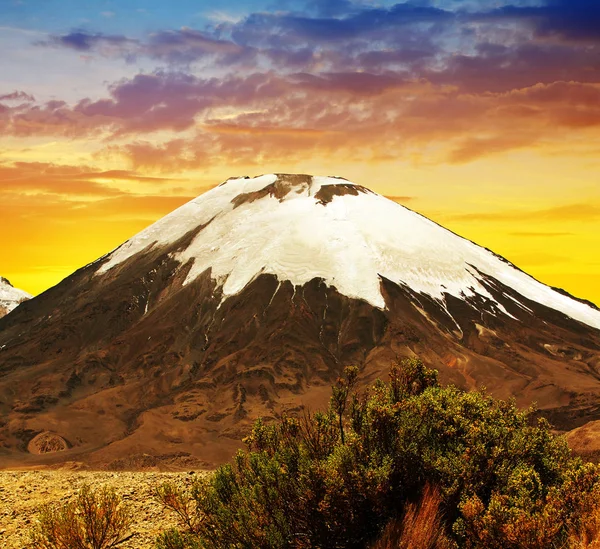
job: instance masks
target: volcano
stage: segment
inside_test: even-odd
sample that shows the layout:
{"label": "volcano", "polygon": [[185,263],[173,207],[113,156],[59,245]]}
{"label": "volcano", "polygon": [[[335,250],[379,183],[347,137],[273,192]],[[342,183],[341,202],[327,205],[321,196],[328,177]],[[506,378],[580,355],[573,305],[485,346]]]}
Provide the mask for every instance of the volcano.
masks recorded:
{"label": "volcano", "polygon": [[0,465],[46,464],[70,460],[116,469],[152,465],[171,467],[218,464],[228,459],[256,417],[271,418],[325,405],[331,385],[346,365],[359,365],[363,385],[385,377],[392,361],[414,355],[439,371],[441,381],[467,388],[484,386],[497,397],[514,397],[523,407],[534,402],[558,429],[569,430],[600,418],[600,309],[539,282],[503,258],[447,230],[432,221],[365,188],[342,178],[272,174],[253,178],[232,178],[174,211],[105,256],[78,271],[47,292],[25,303],[0,322]]}

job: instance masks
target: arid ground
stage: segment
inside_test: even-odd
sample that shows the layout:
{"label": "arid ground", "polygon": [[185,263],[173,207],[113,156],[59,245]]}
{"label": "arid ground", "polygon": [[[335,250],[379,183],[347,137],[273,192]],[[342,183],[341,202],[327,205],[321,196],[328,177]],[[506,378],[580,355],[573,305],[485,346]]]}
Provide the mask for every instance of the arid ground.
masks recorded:
{"label": "arid ground", "polygon": [[190,483],[194,475],[205,474],[204,472],[104,472],[61,470],[0,471],[0,546],[4,549],[28,549],[29,533],[30,527],[35,523],[37,511],[42,504],[50,502],[67,502],[81,486],[87,483],[94,488],[105,486],[114,487],[117,492],[131,508],[133,520],[128,539],[118,546],[123,549],[147,549],[153,547],[155,538],[159,532],[176,524],[173,515],[164,510],[154,497],[154,491],[157,486],[166,481],[172,481],[183,486]]}

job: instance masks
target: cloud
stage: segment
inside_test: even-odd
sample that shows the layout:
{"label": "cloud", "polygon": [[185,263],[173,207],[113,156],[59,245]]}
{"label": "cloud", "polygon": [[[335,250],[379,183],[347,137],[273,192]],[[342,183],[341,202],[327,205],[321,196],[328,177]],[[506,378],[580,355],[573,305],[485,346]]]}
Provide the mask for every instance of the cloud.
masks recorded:
{"label": "cloud", "polygon": [[[577,42],[551,41],[537,32],[538,39],[532,40],[531,25],[550,25],[553,17],[573,15],[573,28],[584,23],[584,16],[579,17],[566,0],[551,0],[545,5],[532,6],[525,2],[485,11],[482,3],[478,12],[461,10],[459,4],[441,3],[446,9],[424,2],[404,2],[385,7],[342,0],[332,1],[315,0],[307,2],[305,11],[281,11],[251,13],[239,20],[219,22],[202,30],[187,28],[157,31],[140,38],[89,32],[79,29],[38,42],[39,45],[65,48],[111,57],[121,57],[133,63],[141,56],[171,66],[187,66],[198,61],[209,62],[211,69],[229,71],[235,70],[263,72],[275,69],[284,76],[288,72],[307,72],[317,76],[322,72],[337,73],[403,71],[412,79],[424,78],[435,84],[459,86],[462,91],[470,93],[498,92],[561,80],[599,81],[600,67],[597,51]],[[575,0],[592,22],[597,9],[587,0]]]}
{"label": "cloud", "polygon": [[[141,39],[76,29],[64,34],[52,35],[47,39],[38,41],[38,46],[67,48],[78,52],[95,53],[108,57],[122,57],[132,62],[140,56],[172,64],[186,64],[211,58],[215,66],[226,67],[237,64],[259,68],[262,62],[282,67],[293,66],[306,69],[327,63],[332,70],[357,68],[371,58],[367,55],[358,60],[356,56],[372,51],[410,50],[403,58],[408,59],[433,54],[428,26],[452,21],[455,16],[452,12],[418,3],[400,3],[388,8],[356,4],[344,0],[310,2],[305,14],[278,11],[273,13],[252,13],[241,19],[222,18],[213,26],[202,30],[187,28],[154,32]],[[389,62],[397,63],[403,56],[395,55],[388,58]],[[374,49],[367,44],[369,40],[381,44]],[[381,64],[386,56],[382,56],[376,61]],[[311,9],[315,16],[308,15]]]}
{"label": "cloud", "polygon": [[[74,224],[84,224],[88,226],[90,222],[108,224],[114,221],[119,222],[130,221],[135,223],[140,231],[145,226],[196,197],[191,196],[148,195],[123,193],[115,196],[107,196],[99,199],[87,200],[83,197],[79,199],[74,198],[68,200],[64,197],[53,193],[49,194],[26,195],[0,192],[2,199],[0,206],[0,214],[4,218],[18,221],[20,229],[34,218],[45,221],[30,229],[38,231],[47,224],[57,223],[71,231]],[[63,242],[70,240],[67,232]],[[24,243],[28,240],[23,238]]]}
{"label": "cloud", "polygon": [[238,45],[230,41],[214,38],[200,31],[184,27],[178,30],[167,30],[150,33],[145,40],[134,39],[121,35],[110,35],[102,33],[93,33],[82,30],[77,30],[61,35],[51,35],[49,39],[36,42],[38,46],[53,47],[60,47],[88,53],[94,52],[107,57],[121,57],[132,62],[138,57],[146,57],[175,64],[185,64],[211,56],[221,56],[220,63],[231,63],[253,55],[253,51]]}
{"label": "cloud", "polygon": [[[182,131],[194,125],[195,115],[214,104],[231,99],[235,101],[236,91],[232,86],[227,89],[216,80],[201,80],[183,73],[138,74],[131,79],[118,82],[110,86],[108,98],[97,100],[83,99],[72,107],[61,101],[51,101],[44,104],[9,110],[4,116],[5,120],[4,130],[14,135],[49,135],[82,136],[100,130],[112,131],[120,134],[135,132],[149,132],[160,130]],[[218,95],[220,90],[229,95],[222,98]]]}
{"label": "cloud", "polygon": [[135,141],[119,146],[110,146],[105,149],[103,154],[111,156],[118,155],[126,158],[134,169],[148,169],[167,172],[180,172],[206,164],[216,157],[210,153],[215,151],[212,141],[200,138],[191,140],[173,139],[163,144],[156,144],[145,141]]}
{"label": "cloud", "polygon": [[594,48],[526,41],[510,46],[480,44],[475,52],[468,54],[457,52],[447,57],[436,67],[422,67],[419,71],[422,77],[438,85],[450,85],[458,87],[464,93],[482,94],[487,92],[494,93],[510,92],[515,89],[527,88],[539,84],[548,85],[557,81],[593,83],[600,82],[600,60]]}
{"label": "cloud", "polygon": [[416,65],[425,64],[435,56],[436,52],[434,48],[422,43],[414,46],[406,45],[408,46],[395,49],[381,50],[371,50],[357,54],[356,59],[357,64],[363,69],[378,70],[382,70],[394,66],[404,66],[410,69]]}
{"label": "cloud", "polygon": [[451,151],[448,156],[448,161],[453,164],[458,164],[467,163],[482,157],[494,154],[528,147],[535,143],[539,136],[529,132],[525,132],[525,135],[502,135],[491,137],[472,138],[468,137],[461,139],[457,148]]}
{"label": "cloud", "polygon": [[511,232],[510,235],[513,236],[529,238],[539,238],[537,237],[543,238],[556,237],[573,236],[574,233],[566,232]]}
{"label": "cloud", "polygon": [[538,27],[538,32],[543,35],[551,35],[556,33],[568,40],[581,41],[581,40],[600,41],[600,4],[594,0],[550,0],[546,16]]}
{"label": "cloud", "polygon": [[[388,8],[366,6],[342,17],[313,17],[288,13],[253,13],[232,28],[232,37],[236,42],[246,44],[279,45],[283,37],[293,42],[317,41],[317,45],[368,37],[386,39],[391,32],[395,32],[400,28],[422,23],[435,23],[452,20],[455,16],[452,12],[437,8],[416,3],[407,2],[396,4]],[[329,13],[337,13],[341,10],[339,3]],[[327,13],[321,8],[320,14]]]}
{"label": "cloud", "polygon": [[[197,61],[209,62],[213,70],[267,72],[275,68],[280,75],[293,72],[306,72],[318,77],[322,73],[382,73],[397,71],[412,79],[426,79],[434,84],[458,86],[465,93],[499,92],[557,81],[600,81],[600,63],[597,52],[586,44],[557,42],[543,38],[532,40],[530,26],[550,19],[553,13],[572,13],[566,0],[553,0],[543,6],[532,6],[525,2],[486,11],[480,2],[480,11],[461,11],[458,4],[441,3],[446,9],[422,2],[404,2],[385,7],[339,0],[335,2],[316,0],[307,3],[305,11],[284,11],[251,13],[239,20],[219,22],[202,30],[187,28],[157,31],[140,38],[91,32],[79,29],[38,42],[39,45],[68,48],[80,52],[123,58],[133,63],[141,56],[172,66],[186,66]],[[596,9],[589,1],[575,0],[584,7],[592,20]]]}
{"label": "cloud", "polygon": [[376,94],[381,94],[387,90],[404,86],[410,83],[404,74],[393,73],[377,74],[362,72],[339,72],[335,73],[322,73],[318,75],[303,73],[294,74],[289,77],[293,87],[310,91],[318,91],[328,93],[348,93],[358,96],[362,96]]}
{"label": "cloud", "polygon": [[571,204],[538,211],[533,214],[537,219],[560,220],[571,220],[575,221],[586,220],[595,220],[600,219],[600,206],[586,203],[581,203],[579,204]]}
{"label": "cloud", "polygon": [[600,41],[600,4],[595,0],[546,0],[542,5],[521,7],[512,5],[503,6],[483,16],[487,18],[496,19],[524,20],[528,22],[534,29],[538,36],[545,38],[557,38],[568,41],[580,42],[584,41],[595,42]]}
{"label": "cloud", "polygon": [[[112,144],[108,147],[129,153],[133,166],[181,163],[182,167],[197,167],[227,151],[235,151],[242,157],[263,153],[266,143],[287,156],[319,149],[324,153],[358,154],[362,158],[392,154],[396,156],[409,148],[443,143],[448,152],[445,160],[451,163],[466,163],[482,157],[563,139],[555,130],[578,130],[600,125],[600,85],[574,82],[557,82],[497,93],[463,93],[455,88],[412,79],[405,72],[334,72],[277,74],[273,72],[258,72],[218,78],[201,78],[182,72],[160,72],[139,75],[111,84],[108,97],[96,100],[84,99],[72,106],[60,101],[6,107],[0,111],[0,125],[5,133],[19,136],[48,135],[74,137],[100,134],[111,141],[129,139],[129,144]],[[146,135],[161,131],[171,135],[160,144],[151,144]],[[273,136],[280,136],[282,143],[295,150],[286,153]]]}
{"label": "cloud", "polygon": [[147,43],[140,48],[140,53],[144,53],[155,59],[160,59],[175,63],[180,62],[186,63],[209,56],[222,56],[221,63],[231,63],[235,61],[252,55],[253,51],[231,41],[212,38],[206,34],[196,30],[185,27],[175,31],[164,31],[151,34]]}
{"label": "cloud", "polygon": [[108,170],[106,171],[85,172],[87,177],[98,179],[107,179],[125,181],[135,181],[155,183],[164,184],[162,183],[177,181],[173,178],[149,176],[140,174],[126,170]]}
{"label": "cloud", "polygon": [[306,4],[306,8],[309,12],[311,11],[322,17],[330,17],[342,15],[345,15],[358,9],[357,5],[350,0],[309,0]]}
{"label": "cloud", "polygon": [[200,81],[193,76],[181,73],[172,73],[168,74],[138,74],[132,79],[119,82],[112,86],[110,90],[111,98],[94,101],[87,99],[80,101],[71,111],[77,118],[89,120],[95,118],[101,125],[113,125],[120,132],[147,132],[162,129],[169,129],[175,131],[183,131],[193,125],[195,115],[212,104],[215,98],[211,92],[211,85],[217,83]]}
{"label": "cloud", "polygon": [[206,18],[212,21],[219,23],[223,23],[234,24],[239,22],[242,18],[241,16],[232,14],[221,10],[214,10],[203,14]]}
{"label": "cloud", "polygon": [[529,211],[478,212],[451,216],[449,219],[456,221],[497,221],[501,222],[505,221],[522,220],[555,221],[595,221],[600,219],[600,205],[584,203],[574,203],[545,209]]}
{"label": "cloud", "polygon": [[35,100],[34,96],[23,91],[15,90],[16,91],[6,94],[0,95],[0,101],[15,101],[34,102]]}
{"label": "cloud", "polygon": [[127,52],[128,56],[131,52],[131,48],[135,46],[138,42],[122,35],[108,35],[101,33],[92,33],[82,30],[75,30],[71,32],[63,35],[51,35],[48,40],[37,41],[36,44],[42,46],[51,46],[68,48],[80,52],[89,52],[97,50],[106,54],[113,53],[117,53],[121,54]]}
{"label": "cloud", "polygon": [[161,184],[173,181],[172,179],[152,177],[125,170],[119,170],[99,171],[87,166],[60,165],[41,162],[24,162],[0,163],[0,178],[2,182],[1,193],[5,196],[9,194],[27,194],[36,193],[58,195],[67,198],[95,197],[94,198],[123,196],[131,193],[118,187],[118,182],[137,182]]}
{"label": "cloud", "polygon": [[[105,251],[119,245],[127,234],[135,234],[149,224],[193,198],[189,189],[176,191],[163,184],[167,181],[127,171],[101,171],[85,165],[61,165],[37,162],[18,162],[13,164],[0,162],[0,215],[13,235],[18,235],[19,245],[11,249],[11,260],[22,267],[47,262],[54,264],[63,260],[73,265],[71,270],[94,259]],[[193,194],[208,190],[199,184]],[[49,246],[49,242],[59,242],[61,246]]]}
{"label": "cloud", "polygon": [[459,2],[403,2],[386,7],[367,2],[308,0],[302,9],[293,1],[279,11],[251,13],[241,19],[219,21],[200,30],[188,28],[160,30],[138,38],[80,30],[47,38],[40,46],[65,48],[87,55],[123,58],[135,65],[141,57],[162,67],[110,83],[105,96],[84,98],[71,105],[59,100],[19,105],[0,101],[0,132],[23,137],[45,135],[83,138],[92,135],[108,154],[125,155],[134,168],[145,167],[159,170],[195,168],[235,153],[236,159],[264,158],[268,147],[289,158],[316,151],[366,159],[400,157],[414,151],[436,151],[434,161],[461,164],[519,149],[546,146],[600,125],[600,59],[596,48],[588,43],[542,38],[541,25],[557,10],[569,10],[564,1],[550,0],[542,4],[524,0],[492,9],[497,2],[472,2],[463,10]]}

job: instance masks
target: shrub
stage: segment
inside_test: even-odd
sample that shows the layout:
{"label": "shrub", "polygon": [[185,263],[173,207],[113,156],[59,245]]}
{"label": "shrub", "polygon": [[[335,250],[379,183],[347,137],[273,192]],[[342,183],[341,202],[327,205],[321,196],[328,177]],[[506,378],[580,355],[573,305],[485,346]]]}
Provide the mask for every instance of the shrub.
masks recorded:
{"label": "shrub", "polygon": [[113,489],[103,488],[95,491],[86,485],[79,492],[74,500],[61,506],[45,505],[40,511],[37,524],[33,528],[31,534],[32,547],[36,549],[109,549],[114,547],[123,540],[131,521],[129,509],[122,503],[120,498]]}
{"label": "shrub", "polygon": [[513,403],[496,400],[480,392],[466,393],[454,388],[436,388],[403,402],[398,421],[399,428],[396,455],[403,460],[397,467],[405,467],[402,477],[416,489],[422,481],[435,481],[442,489],[448,519],[451,523],[455,538],[464,548],[515,549],[539,549],[562,543],[570,523],[576,521],[583,502],[582,495],[598,483],[597,469],[572,458],[564,440],[552,435],[547,421],[539,420],[534,423],[529,411],[519,411]]}
{"label": "shrub", "polygon": [[183,534],[168,533],[179,545],[167,545],[165,534],[162,539],[164,549],[200,546],[206,549],[243,548],[364,548],[378,538],[389,522],[405,517],[398,529],[398,535],[418,536],[408,525],[419,513],[413,506],[429,483],[438,487],[441,500],[438,506],[446,522],[436,521],[440,544],[447,533],[458,547],[469,549],[503,549],[561,547],[571,529],[579,526],[586,496],[598,486],[598,469],[571,457],[565,441],[552,435],[547,421],[534,421],[531,411],[519,411],[513,402],[498,401],[480,391],[468,393],[453,387],[439,388],[435,371],[427,369],[419,360],[411,359],[392,366],[389,383],[378,382],[362,395],[352,391],[358,372],[352,368],[335,384],[329,409],[298,418],[284,417],[277,423],[266,424],[258,420],[246,441],[248,449],[238,453],[232,463],[219,468],[212,477],[198,480],[188,494],[165,487],[161,500],[179,516]]}

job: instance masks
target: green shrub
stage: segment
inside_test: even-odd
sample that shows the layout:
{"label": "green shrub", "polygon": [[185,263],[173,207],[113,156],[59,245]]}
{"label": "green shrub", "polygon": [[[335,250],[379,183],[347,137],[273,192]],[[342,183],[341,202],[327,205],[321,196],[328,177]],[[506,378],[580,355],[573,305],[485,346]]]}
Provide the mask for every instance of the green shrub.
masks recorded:
{"label": "green shrub", "polygon": [[377,382],[366,394],[352,392],[358,372],[352,368],[336,383],[328,410],[297,418],[283,417],[278,423],[266,424],[258,420],[246,442],[249,449],[238,453],[232,463],[219,468],[212,477],[198,480],[187,495],[165,486],[159,494],[164,504],[178,513],[184,534],[178,538],[180,545],[158,545],[164,548],[202,547],[206,549],[237,548],[363,548],[379,536],[386,524],[403,516],[407,507],[419,499],[427,483],[438,487],[441,499],[442,527],[458,547],[502,549],[559,547],[565,540],[569,529],[576,525],[586,495],[598,485],[598,469],[572,458],[565,441],[552,435],[546,421],[534,421],[530,411],[519,411],[513,403],[496,400],[481,392],[468,393],[455,388],[439,388],[435,371],[430,370],[415,358],[392,366],[389,383]]}
{"label": "green shrub", "polygon": [[47,505],[43,506],[39,514],[37,523],[31,530],[31,543],[33,549],[109,549],[114,547],[122,541],[131,523],[130,512],[113,489],[103,488],[95,491],[86,485],[79,492],[74,500],[60,506]]}

